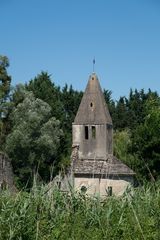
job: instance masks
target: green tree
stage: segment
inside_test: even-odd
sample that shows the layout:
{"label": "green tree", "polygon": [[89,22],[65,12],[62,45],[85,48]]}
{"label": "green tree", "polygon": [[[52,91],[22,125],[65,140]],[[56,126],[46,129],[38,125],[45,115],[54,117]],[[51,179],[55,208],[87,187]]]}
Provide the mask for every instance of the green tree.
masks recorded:
{"label": "green tree", "polygon": [[156,99],[152,96],[146,103],[145,108],[146,116],[144,122],[138,126],[132,134],[132,144],[133,149],[132,151],[136,153],[139,157],[141,161],[140,165],[139,170],[142,176],[149,179],[149,178],[153,180],[154,179],[158,178],[160,171],[160,136],[160,99],[158,98]]}
{"label": "green tree", "polygon": [[125,97],[120,97],[120,98],[116,105],[116,109],[113,121],[115,129],[123,130],[124,129],[127,127],[128,127],[127,120],[127,113],[126,102]]}
{"label": "green tree", "polygon": [[[65,169],[67,165],[68,165],[70,160],[71,146],[71,135],[72,123],[74,119],[76,113],[82,96],[82,93],[74,90],[71,85],[69,88],[66,84],[62,90],[58,87],[52,82],[51,77],[48,73],[44,72],[42,72],[39,74],[33,79],[25,86],[27,90],[32,91],[37,98],[41,99],[46,102],[51,106],[52,112],[51,110],[52,116],[53,116],[60,121],[60,125],[63,130],[64,135],[61,137],[60,144],[61,147],[58,149],[56,165],[57,170],[55,170],[56,172],[61,168]],[[16,101],[21,101],[22,99],[21,94],[18,88],[14,97]]]}
{"label": "green tree", "polygon": [[0,104],[1,104],[7,100],[10,89],[11,77],[8,75],[7,70],[8,66],[9,68],[9,61],[7,57],[5,56],[0,56]]}
{"label": "green tree", "polygon": [[72,85],[68,87],[67,83],[62,90],[61,99],[61,100],[63,103],[63,109],[65,113],[65,121],[64,123],[65,127],[71,131],[72,127],[72,122],[73,122],[82,98],[83,93],[80,90],[80,92],[73,89]]}
{"label": "green tree", "polygon": [[108,106],[109,111],[113,121],[113,125],[115,126],[116,112],[115,102],[113,100],[111,94],[112,96],[112,92],[108,90],[103,89],[105,90],[103,92],[105,100]]}
{"label": "green tree", "polygon": [[11,96],[11,101],[13,106],[16,107],[19,103],[23,102],[25,95],[26,89],[25,85],[21,84],[17,84],[19,85],[16,85],[13,89]]}
{"label": "green tree", "polygon": [[41,73],[37,75],[34,79],[30,80],[29,84],[26,84],[26,89],[33,92],[36,98],[38,98],[44,101],[50,105],[52,110],[52,115],[58,119],[62,122],[64,118],[64,114],[63,107],[61,100],[61,94],[60,87],[58,87],[52,82],[51,77],[52,76],[47,73],[42,71]]}
{"label": "green tree", "polygon": [[52,111],[51,107],[43,101],[37,98],[35,98],[32,92],[24,92],[24,100],[20,103],[17,106],[14,110],[11,115],[12,129],[11,133],[7,136],[5,149],[9,156],[11,157],[14,171],[17,177],[18,185],[25,185],[28,181],[28,186],[30,186],[32,182],[33,178],[33,174],[37,172],[42,179],[46,181],[50,179],[50,169],[54,162],[60,142],[60,139],[62,135],[62,131],[60,128],[60,122],[53,117],[51,113]]}
{"label": "green tree", "polygon": [[61,101],[63,105],[64,118],[63,119],[62,126],[64,133],[65,138],[62,144],[63,144],[65,153],[65,160],[66,156],[69,158],[71,153],[71,148],[72,142],[71,144],[72,138],[72,124],[76,115],[83,93],[80,90],[80,92],[73,89],[72,84],[69,88],[67,84],[63,87],[63,88],[61,92]]}
{"label": "green tree", "polygon": [[11,79],[7,72],[7,68],[9,67],[9,61],[7,57],[5,56],[0,56],[0,150],[2,150],[4,142],[5,142],[5,138],[8,132],[9,126],[8,117],[10,106],[10,104],[8,100],[9,98],[10,87]]}
{"label": "green tree", "polygon": [[114,154],[117,158],[121,160],[133,170],[138,174],[139,161],[138,156],[134,153],[131,152],[132,142],[131,135],[131,131],[128,129],[126,129],[122,131],[115,131],[114,134]]}
{"label": "green tree", "polygon": [[139,91],[136,89],[133,91],[131,88],[128,100],[126,97],[126,104],[127,114],[126,118],[127,122],[127,127],[131,129],[135,129],[139,124],[144,123],[146,113],[145,109],[146,103],[151,97],[156,99],[158,96],[157,92],[153,92],[149,89],[147,93],[144,92],[144,88]]}

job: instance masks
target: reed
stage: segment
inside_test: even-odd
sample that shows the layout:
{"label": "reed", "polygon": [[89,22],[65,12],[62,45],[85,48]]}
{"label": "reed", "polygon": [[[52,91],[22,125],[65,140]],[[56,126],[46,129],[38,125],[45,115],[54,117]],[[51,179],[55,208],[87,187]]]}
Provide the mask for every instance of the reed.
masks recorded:
{"label": "reed", "polygon": [[126,192],[121,198],[111,197],[103,200],[97,197],[89,197],[83,194],[72,192],[68,194],[61,192],[57,189],[50,189],[48,192],[48,186],[34,186],[32,190],[28,193],[24,191],[19,192],[14,195],[7,191],[2,191],[0,194],[0,239],[3,240],[52,240],[56,239],[61,240],[67,240],[71,239],[80,240],[91,239],[95,240],[104,239],[118,239],[116,240],[124,239],[128,240],[133,239],[159,239],[160,233],[160,182],[140,187],[132,190],[132,195],[130,192]]}

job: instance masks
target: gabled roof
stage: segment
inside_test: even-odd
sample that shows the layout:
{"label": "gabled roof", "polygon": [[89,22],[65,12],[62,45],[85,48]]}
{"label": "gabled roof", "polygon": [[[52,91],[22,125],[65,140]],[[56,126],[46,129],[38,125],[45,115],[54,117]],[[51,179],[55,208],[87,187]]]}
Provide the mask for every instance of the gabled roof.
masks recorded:
{"label": "gabled roof", "polygon": [[97,75],[94,72],[90,77],[85,91],[82,98],[78,111],[73,124],[108,124],[112,124],[112,120],[106,103],[104,98],[102,90],[99,83]]}
{"label": "gabled roof", "polygon": [[73,162],[73,173],[76,174],[81,174],[83,175],[88,174],[93,176],[96,175],[110,176],[112,175],[117,176],[124,175],[126,176],[131,175],[135,175],[135,174],[132,169],[131,169],[114,156],[112,155],[108,155],[105,161],[100,159],[99,160],[89,159],[77,159],[77,160]]}

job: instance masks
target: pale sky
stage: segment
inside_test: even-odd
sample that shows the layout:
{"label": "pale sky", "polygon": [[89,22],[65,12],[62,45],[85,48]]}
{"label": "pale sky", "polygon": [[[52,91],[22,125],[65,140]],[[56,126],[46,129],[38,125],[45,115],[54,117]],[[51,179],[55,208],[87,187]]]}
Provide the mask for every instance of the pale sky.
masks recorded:
{"label": "pale sky", "polygon": [[65,83],[72,84],[74,89],[84,90],[89,76],[92,72],[92,62],[95,55],[96,62],[95,70],[100,80],[102,88],[108,89],[113,92],[112,97],[117,100],[121,96],[128,96],[130,88],[157,90],[160,94],[160,0],[0,0],[0,27],[1,31],[0,40],[0,55],[6,55],[10,61],[9,73],[12,77],[12,85],[28,82],[43,70],[51,74],[54,82],[62,87]]}

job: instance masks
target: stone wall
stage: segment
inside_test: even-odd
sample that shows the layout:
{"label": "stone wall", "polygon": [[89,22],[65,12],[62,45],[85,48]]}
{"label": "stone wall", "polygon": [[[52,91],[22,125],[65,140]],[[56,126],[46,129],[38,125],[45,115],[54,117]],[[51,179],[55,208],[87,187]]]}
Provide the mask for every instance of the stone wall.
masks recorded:
{"label": "stone wall", "polygon": [[[73,140],[72,138],[73,145],[79,145],[79,159],[104,159],[106,158],[106,154],[112,154],[113,150],[112,149],[112,125],[101,124],[89,125],[78,125],[72,124],[72,134]],[[86,140],[85,135],[85,127],[87,128],[88,132],[88,137]],[[93,135],[92,128],[95,127],[94,136]]]}
{"label": "stone wall", "polygon": [[13,177],[13,173],[11,164],[11,160],[8,158],[6,154],[2,153],[0,153],[0,189],[8,187],[9,189],[13,189],[14,188]]}
{"label": "stone wall", "polygon": [[94,177],[96,178],[84,177],[75,177],[74,180],[74,184],[75,190],[81,191],[81,190],[83,186],[86,187],[87,191],[85,192],[89,195],[98,195],[102,197],[105,196],[103,197],[110,195],[110,193],[117,196],[121,196],[125,191],[127,187],[131,186],[133,183],[133,177],[131,176],[121,176],[117,177],[103,178]]}

